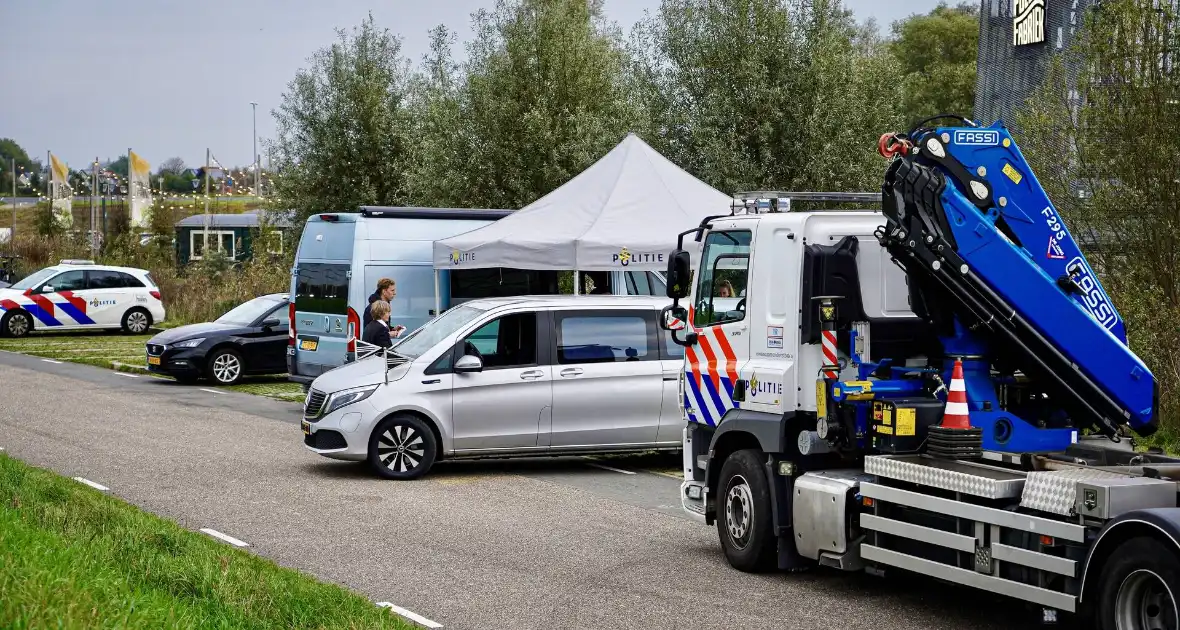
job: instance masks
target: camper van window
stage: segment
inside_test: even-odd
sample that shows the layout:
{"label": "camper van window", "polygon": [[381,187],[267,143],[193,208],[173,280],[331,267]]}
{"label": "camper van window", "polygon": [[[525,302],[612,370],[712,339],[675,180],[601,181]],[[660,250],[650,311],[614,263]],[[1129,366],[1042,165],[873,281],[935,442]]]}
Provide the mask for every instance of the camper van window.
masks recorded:
{"label": "camper van window", "polygon": [[303,263],[298,266],[298,280],[296,286],[295,302],[297,310],[302,312],[347,315],[348,279],[349,264]]}

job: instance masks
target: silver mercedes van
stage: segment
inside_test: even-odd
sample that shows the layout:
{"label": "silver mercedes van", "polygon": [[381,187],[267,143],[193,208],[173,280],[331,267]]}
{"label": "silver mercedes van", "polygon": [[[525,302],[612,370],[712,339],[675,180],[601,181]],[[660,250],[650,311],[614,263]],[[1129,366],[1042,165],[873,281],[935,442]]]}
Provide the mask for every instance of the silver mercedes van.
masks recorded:
{"label": "silver mercedes van", "polygon": [[311,383],[301,424],[306,448],[328,458],[368,462],[378,475],[393,479],[415,479],[426,473],[436,461],[443,459],[617,452],[679,449],[683,423],[679,379],[684,353],[656,323],[668,298],[651,296],[568,295],[485,298],[464,302],[430,321],[389,349],[325,373]]}

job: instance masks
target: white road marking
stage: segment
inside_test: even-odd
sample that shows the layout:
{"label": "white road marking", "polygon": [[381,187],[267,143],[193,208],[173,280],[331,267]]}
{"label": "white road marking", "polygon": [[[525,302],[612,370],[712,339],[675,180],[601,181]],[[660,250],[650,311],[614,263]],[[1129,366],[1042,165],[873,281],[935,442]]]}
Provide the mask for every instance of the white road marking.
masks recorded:
{"label": "white road marking", "polygon": [[209,528],[202,528],[200,531],[214,537],[222,540],[232,545],[239,547],[248,547],[248,544],[240,540],[217,531]]}
{"label": "white road marking", "polygon": [[74,480],[91,487],[100,491],[106,491],[110,489],[107,487],[89,480],[81,477],[74,477]]}
{"label": "white road marking", "polygon": [[125,373],[123,372],[115,372],[115,374],[125,377],[132,378],[139,378],[139,375]]}
{"label": "white road marking", "polygon": [[634,472],[612,467],[594,463],[588,463],[589,466],[606,470],[629,475],[633,475],[638,474]]}
{"label": "white road marking", "polygon": [[62,362],[57,360],[45,359],[43,357],[42,361],[53,364],[62,364]]}
{"label": "white road marking", "polygon": [[388,602],[379,602],[375,605],[379,607],[387,607],[397,614],[427,628],[442,628],[442,625],[406,609],[400,607]]}
{"label": "white road marking", "polygon": [[217,390],[204,388],[200,388],[199,391],[221,395],[225,393]]}

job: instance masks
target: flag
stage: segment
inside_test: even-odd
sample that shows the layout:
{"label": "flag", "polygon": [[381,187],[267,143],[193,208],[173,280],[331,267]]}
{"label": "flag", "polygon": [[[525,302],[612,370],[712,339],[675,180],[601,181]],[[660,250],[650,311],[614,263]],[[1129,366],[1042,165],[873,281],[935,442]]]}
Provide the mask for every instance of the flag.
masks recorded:
{"label": "flag", "polygon": [[129,173],[129,182],[130,218],[133,227],[141,228],[146,226],[146,211],[151,207],[152,199],[150,184],[150,178],[151,168],[149,163],[129,149],[128,155],[129,159],[128,167]]}
{"label": "flag", "polygon": [[68,183],[68,177],[69,171],[68,166],[50,152],[50,182],[52,198],[52,212],[57,223],[63,228],[70,228],[73,222],[72,201],[72,189]]}

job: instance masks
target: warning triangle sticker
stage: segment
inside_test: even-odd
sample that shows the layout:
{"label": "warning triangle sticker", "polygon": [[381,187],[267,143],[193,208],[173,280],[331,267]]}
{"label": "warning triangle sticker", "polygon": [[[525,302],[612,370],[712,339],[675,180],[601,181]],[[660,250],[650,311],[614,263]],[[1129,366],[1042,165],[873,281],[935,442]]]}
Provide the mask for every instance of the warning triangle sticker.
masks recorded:
{"label": "warning triangle sticker", "polygon": [[1064,259],[1064,253],[1063,251],[1056,241],[1054,237],[1050,236],[1048,244],[1047,255],[1048,259]]}

